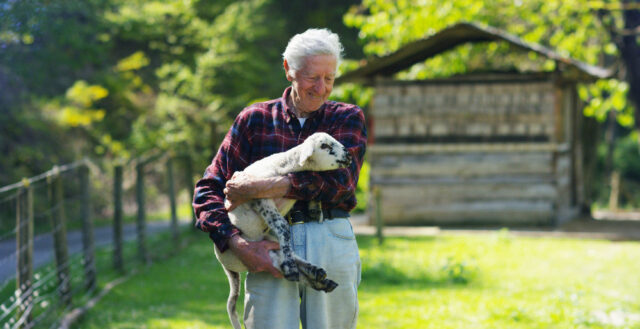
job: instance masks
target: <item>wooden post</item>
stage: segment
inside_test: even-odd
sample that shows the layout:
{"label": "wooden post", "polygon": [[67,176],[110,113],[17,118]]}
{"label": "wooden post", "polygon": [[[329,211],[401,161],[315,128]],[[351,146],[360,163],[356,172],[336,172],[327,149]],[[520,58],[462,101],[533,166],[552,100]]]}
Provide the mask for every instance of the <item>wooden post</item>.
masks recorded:
{"label": "wooden post", "polygon": [[[193,164],[193,160],[189,155],[185,155],[185,173],[186,177],[185,181],[187,185],[188,193],[189,197],[189,203],[191,204],[193,200],[193,195],[195,187],[193,180],[194,175]],[[191,208],[192,224],[193,231],[196,231],[196,227],[195,227],[197,219],[194,212]]]}
{"label": "wooden post", "polygon": [[171,215],[171,229],[173,241],[177,244],[179,241],[179,234],[177,222],[177,211],[175,191],[174,186],[173,163],[173,157],[169,157],[166,164],[167,168],[168,189],[168,193],[170,205]]}
{"label": "wooden post", "polygon": [[145,239],[146,228],[145,196],[144,183],[144,163],[141,162],[136,165],[136,186],[137,212],[136,230],[137,234],[138,252],[139,260],[144,263],[149,261],[148,254],[146,248],[146,237]]}
{"label": "wooden post", "polygon": [[610,211],[614,211],[614,212],[618,211],[619,196],[620,190],[620,172],[614,169],[611,173],[611,188],[608,205]]}
{"label": "wooden post", "polygon": [[33,194],[29,180],[25,178],[23,181],[23,186],[19,188],[17,196],[16,215],[16,233],[17,267],[16,290],[18,294],[17,319],[18,328],[31,328],[32,314],[31,316],[33,299],[32,288],[33,280],[33,227],[34,223],[33,210]]}
{"label": "wooden post", "polygon": [[378,239],[379,244],[382,245],[383,243],[383,222],[381,210],[381,194],[380,189],[378,186],[374,186],[374,190],[373,188],[375,200],[376,222],[376,235]]}
{"label": "wooden post", "polygon": [[554,72],[554,110],[553,114],[554,118],[554,133],[551,137],[553,142],[559,143],[563,143],[567,141],[566,130],[566,120],[564,112],[564,101],[565,93],[563,89],[564,88],[559,82],[559,73]]}
{"label": "wooden post", "polygon": [[114,210],[113,233],[114,243],[113,260],[113,266],[117,271],[124,272],[122,249],[123,245],[122,230],[123,211],[122,207],[123,171],[123,166],[119,164],[114,167],[114,183],[113,187],[114,197]]}
{"label": "wooden post", "polygon": [[94,243],[93,222],[91,215],[90,195],[91,191],[90,182],[90,172],[86,160],[84,165],[80,167],[81,195],[82,240],[83,244],[83,260],[85,280],[85,289],[88,291],[93,291],[96,287],[96,278],[95,255]]}
{"label": "wooden post", "polygon": [[66,221],[65,217],[62,179],[57,166],[54,166],[52,175],[48,176],[49,194],[49,199],[51,212],[50,219],[54,241],[54,249],[56,264],[56,271],[58,279],[59,292],[62,303],[66,306],[71,305],[71,292],[69,262],[68,247],[66,235]]}

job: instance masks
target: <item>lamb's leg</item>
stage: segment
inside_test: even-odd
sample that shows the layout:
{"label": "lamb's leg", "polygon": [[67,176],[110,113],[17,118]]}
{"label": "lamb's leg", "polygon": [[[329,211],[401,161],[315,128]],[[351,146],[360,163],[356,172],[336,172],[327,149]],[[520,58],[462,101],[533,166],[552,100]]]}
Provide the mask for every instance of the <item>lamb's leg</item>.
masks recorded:
{"label": "lamb's leg", "polygon": [[[339,285],[337,283],[326,278],[326,271],[322,268],[317,266],[298,256],[294,252],[293,256],[301,275],[299,277],[299,282],[316,290],[320,291],[331,292]],[[270,250],[269,253],[275,267],[282,263],[282,253],[275,250]]]}
{"label": "lamb's leg", "polygon": [[297,264],[299,270],[302,275],[301,280],[304,284],[308,285],[314,289],[320,291],[331,292],[339,285],[333,281],[326,278],[326,271],[322,268],[310,263],[307,261],[294,254],[294,258]]}
{"label": "lamb's leg", "polygon": [[238,317],[236,306],[239,295],[240,289],[240,274],[224,268],[224,270],[228,278],[230,286],[230,292],[227,303],[227,311],[231,322],[234,329],[241,329],[241,326]]}
{"label": "lamb's leg", "polygon": [[289,229],[289,225],[286,220],[278,211],[272,199],[257,199],[250,201],[251,208],[263,218],[267,225],[276,236],[280,247],[279,251],[282,255],[281,269],[285,278],[291,281],[299,281],[299,273],[298,268],[294,259],[292,247],[292,239]]}

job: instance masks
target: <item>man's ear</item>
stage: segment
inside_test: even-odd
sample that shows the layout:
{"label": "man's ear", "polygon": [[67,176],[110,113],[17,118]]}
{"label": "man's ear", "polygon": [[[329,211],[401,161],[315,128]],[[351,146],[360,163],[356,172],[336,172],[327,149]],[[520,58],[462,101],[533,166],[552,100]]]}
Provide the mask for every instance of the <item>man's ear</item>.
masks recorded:
{"label": "man's ear", "polygon": [[308,162],[312,155],[314,150],[313,143],[303,143],[302,146],[299,159],[299,165],[301,166],[305,166]]}
{"label": "man's ear", "polygon": [[288,63],[286,59],[283,62],[283,64],[287,80],[290,81],[294,80],[293,79],[293,78],[290,74],[290,68]]}

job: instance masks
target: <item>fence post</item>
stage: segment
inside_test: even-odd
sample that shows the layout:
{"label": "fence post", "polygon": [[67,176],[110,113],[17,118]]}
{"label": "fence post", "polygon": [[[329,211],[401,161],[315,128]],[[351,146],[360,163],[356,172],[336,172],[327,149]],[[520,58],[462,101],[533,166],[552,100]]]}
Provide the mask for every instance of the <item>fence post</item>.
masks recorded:
{"label": "fence post", "polygon": [[136,164],[136,189],[137,211],[136,231],[137,235],[138,253],[139,260],[144,263],[147,263],[149,259],[146,247],[146,223],[145,200],[144,177],[144,162],[140,162]]}
{"label": "fence post", "polygon": [[[187,185],[189,198],[189,203],[191,204],[193,200],[193,195],[195,188],[193,180],[194,175],[193,164],[193,160],[189,155],[185,155],[185,173],[186,177],[185,181]],[[196,231],[195,227],[196,223],[195,211],[191,210],[192,223],[192,227],[193,231]]]}
{"label": "fence post", "polygon": [[83,260],[85,279],[85,289],[88,291],[93,291],[96,286],[96,278],[95,255],[94,243],[93,222],[91,215],[91,199],[90,195],[91,191],[90,173],[87,159],[85,162],[80,168],[81,196],[82,200],[81,205],[82,233],[83,251]]}
{"label": "fence post", "polygon": [[122,200],[123,195],[122,191],[123,187],[123,167],[121,164],[117,164],[114,168],[114,183],[113,187],[114,191],[114,210],[113,233],[114,244],[113,259],[113,266],[117,271],[124,272],[122,249],[123,245],[122,238],[122,221],[123,217]]}
{"label": "fence post", "polygon": [[167,168],[168,190],[168,194],[170,203],[171,217],[171,229],[173,241],[177,244],[179,241],[179,234],[177,222],[177,212],[175,191],[174,186],[173,163],[173,158],[171,155],[167,160],[166,164]]}
{"label": "fence post", "polygon": [[383,243],[383,223],[381,211],[381,194],[379,186],[375,185],[377,186],[374,186],[375,208],[376,214],[376,233],[378,240],[379,244],[382,245]]}
{"label": "fence post", "polygon": [[66,229],[63,192],[62,179],[58,167],[54,166],[51,175],[47,177],[49,192],[49,199],[51,212],[50,219],[54,241],[54,249],[56,264],[56,271],[58,279],[60,298],[64,305],[71,305],[71,295],[68,247],[66,235]]}
{"label": "fence post", "polygon": [[17,318],[18,328],[31,328],[32,315],[33,291],[32,293],[33,265],[33,194],[29,180],[25,178],[23,181],[23,186],[19,188],[17,196],[16,214],[16,233],[17,267],[16,290],[18,294],[17,311]]}

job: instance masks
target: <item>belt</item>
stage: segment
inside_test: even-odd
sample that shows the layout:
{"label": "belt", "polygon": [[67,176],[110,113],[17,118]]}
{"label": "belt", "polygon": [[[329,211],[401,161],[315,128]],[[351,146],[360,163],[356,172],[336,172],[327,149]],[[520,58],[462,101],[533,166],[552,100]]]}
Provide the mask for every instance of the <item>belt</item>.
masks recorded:
{"label": "belt", "polygon": [[285,216],[290,225],[312,222],[320,220],[330,220],[336,218],[346,218],[350,216],[348,212],[342,209],[336,208],[331,209],[322,209],[322,218],[315,218],[310,216],[304,212],[299,210],[292,210],[288,213]]}

